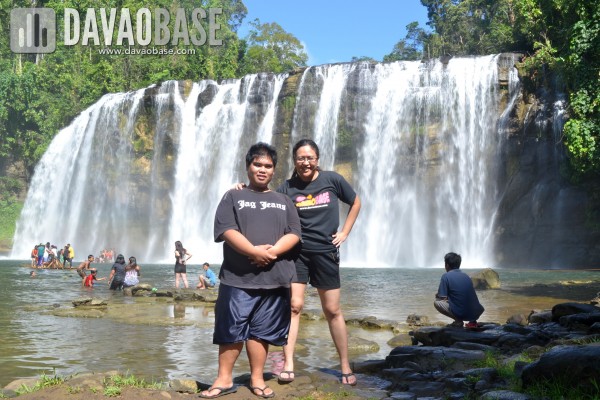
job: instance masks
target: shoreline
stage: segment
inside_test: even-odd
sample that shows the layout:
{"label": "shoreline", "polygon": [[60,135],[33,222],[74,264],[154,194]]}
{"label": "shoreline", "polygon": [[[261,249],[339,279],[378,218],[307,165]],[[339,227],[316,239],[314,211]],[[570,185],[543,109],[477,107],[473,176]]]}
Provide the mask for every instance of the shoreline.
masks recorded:
{"label": "shoreline", "polygon": [[[132,297],[110,292],[103,283],[91,290],[81,288],[80,279],[73,271],[61,272],[44,271],[36,280],[28,276],[32,268],[0,268],[6,272],[4,282],[9,294],[8,303],[16,313],[6,326],[8,336],[4,345],[15,362],[4,366],[5,384],[10,377],[28,375],[27,365],[35,365],[37,370],[29,372],[51,371],[64,375],[85,371],[90,365],[71,344],[82,333],[102,342],[115,334],[122,335],[124,342],[143,339],[145,345],[155,356],[129,355],[124,362],[117,363],[105,352],[92,352],[88,355],[95,358],[94,367],[99,371],[108,371],[125,366],[142,376],[169,379],[190,374],[207,379],[217,360],[216,351],[210,343],[214,321],[212,304],[199,301],[177,301],[172,298]],[[346,285],[342,289],[344,314],[351,336],[377,343],[378,349],[356,349],[351,358],[353,362],[384,358],[394,346],[388,342],[397,334],[384,323],[391,322],[400,326],[404,336],[408,337],[407,315],[416,314],[428,317],[433,326],[445,325],[448,321],[433,309],[432,298],[440,276],[439,270],[415,271],[382,269],[373,271],[366,285],[363,270],[353,270],[344,272]],[[512,315],[528,315],[532,309],[544,310],[559,302],[588,301],[594,297],[600,286],[595,273],[576,274],[559,272],[556,280],[553,273],[504,274],[500,269],[502,288],[478,291],[487,310],[481,321],[504,323]],[[314,372],[338,362],[328,333],[326,324],[322,318],[316,291],[308,288],[306,309],[309,321],[304,321],[297,362],[299,369]],[[143,269],[143,282],[154,282],[170,291],[172,265],[158,265]],[[72,307],[72,301],[83,296],[99,297],[109,302],[107,309],[91,311],[88,316]],[[520,286],[529,282],[553,282],[571,279],[583,282],[566,285],[536,284]],[[128,353],[129,346],[114,344],[113,351]],[[29,355],[32,348],[43,358],[38,362]],[[356,320],[366,320],[363,326],[354,325]],[[380,324],[379,328],[370,327],[373,320]],[[193,345],[188,340],[190,334],[196,339]],[[198,359],[205,360],[198,367]],[[188,289],[190,296],[196,291]],[[43,327],[36,321],[44,321]],[[40,333],[49,328],[49,333]],[[15,264],[5,263],[1,267]]]}

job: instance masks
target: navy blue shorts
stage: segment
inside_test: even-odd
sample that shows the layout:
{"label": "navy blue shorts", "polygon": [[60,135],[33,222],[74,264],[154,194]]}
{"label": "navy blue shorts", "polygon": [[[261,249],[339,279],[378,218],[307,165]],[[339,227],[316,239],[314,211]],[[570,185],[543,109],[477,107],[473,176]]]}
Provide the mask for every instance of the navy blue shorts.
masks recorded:
{"label": "navy blue shorts", "polygon": [[320,289],[338,289],[341,287],[339,266],[340,262],[339,248],[338,250],[328,253],[322,253],[314,254],[301,252],[295,263],[298,283],[309,283],[314,287]]}
{"label": "navy blue shorts", "polygon": [[244,289],[220,284],[218,297],[215,307],[215,325],[213,339],[213,344],[228,344],[244,342],[250,339],[258,339],[272,345],[281,346],[287,344],[287,340],[291,318],[290,288],[264,289]]}

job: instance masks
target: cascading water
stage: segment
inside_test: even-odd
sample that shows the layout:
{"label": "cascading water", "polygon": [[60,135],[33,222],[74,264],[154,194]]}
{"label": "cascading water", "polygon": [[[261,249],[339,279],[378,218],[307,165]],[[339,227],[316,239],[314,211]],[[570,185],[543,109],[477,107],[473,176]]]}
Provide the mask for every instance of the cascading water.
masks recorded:
{"label": "cascading water", "polygon": [[[223,193],[235,182],[246,181],[243,157],[249,145],[261,139],[289,149],[299,138],[312,137],[321,147],[321,167],[339,170],[350,180],[362,199],[363,209],[342,254],[346,265],[419,267],[437,265],[445,252],[453,250],[463,254],[468,264],[486,265],[491,259],[489,237],[495,205],[495,148],[498,144],[497,125],[500,116],[496,57],[453,59],[447,64],[410,62],[324,65],[305,69],[301,76],[295,75],[295,96],[292,102],[280,95],[291,75],[258,74],[224,82],[171,82],[128,94],[106,95],[57,135],[37,167],[16,233],[12,256],[19,259],[28,255],[33,244],[48,240],[59,245],[73,244],[79,257],[109,247],[147,262],[172,260],[173,242],[180,239],[198,261],[220,262],[222,248],[211,240],[214,212]],[[289,154],[280,154],[280,176],[288,176]],[[63,191],[45,189],[46,182],[55,182],[58,177]],[[284,128],[276,124],[287,111],[289,126]]]}
{"label": "cascading water", "polygon": [[363,199],[361,222],[351,240],[362,246],[350,246],[350,259],[366,259],[376,265],[397,265],[417,267],[441,265],[445,252],[454,251],[462,254],[466,265],[485,266],[491,262],[489,237],[496,200],[495,177],[498,159],[494,156],[499,142],[497,131],[499,96],[497,92],[497,62],[495,56],[454,59],[446,66],[438,62],[431,66],[410,62],[377,65],[368,79],[377,88],[365,124],[365,142],[359,152],[356,185]]}

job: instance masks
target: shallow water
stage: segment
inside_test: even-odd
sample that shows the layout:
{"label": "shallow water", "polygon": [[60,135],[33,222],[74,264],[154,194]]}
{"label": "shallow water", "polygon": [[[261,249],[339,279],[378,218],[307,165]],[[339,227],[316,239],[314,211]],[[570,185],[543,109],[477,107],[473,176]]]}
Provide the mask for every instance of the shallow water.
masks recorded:
{"label": "shallow water", "polygon": [[[39,270],[36,278],[29,278],[30,269],[22,266],[25,262],[2,260],[0,264],[0,338],[0,387],[16,378],[34,376],[41,373],[65,375],[79,372],[119,370],[150,379],[191,378],[209,382],[216,376],[217,348],[212,342],[213,309],[209,306],[190,304],[175,304],[170,300],[124,297],[122,293],[109,291],[104,280],[93,289],[81,287],[81,281],[74,270]],[[443,269],[400,269],[342,268],[342,301],[345,318],[376,317],[380,319],[404,322],[409,314],[426,315],[432,321],[451,322],[435,312],[432,302]],[[542,297],[519,294],[519,288],[526,288],[534,284],[550,284],[561,281],[599,281],[600,274],[595,271],[498,270],[503,289],[477,292],[486,309],[481,321],[504,322],[511,315],[518,313],[528,314],[532,309],[547,309],[564,300],[578,300],[578,292],[562,298],[547,289]],[[325,322],[302,322],[298,341],[297,369],[336,368],[337,357]],[[72,299],[92,296],[111,300],[111,306],[102,318],[90,318],[55,316],[52,311],[70,309]],[[368,331],[358,328],[348,327],[351,335],[378,342],[379,352],[351,356],[352,361],[384,358],[392,349],[386,342],[393,337],[392,331]],[[142,282],[161,288],[174,287],[173,265],[142,265]],[[315,289],[308,289],[305,309],[313,311],[321,308]],[[235,375],[248,372],[247,358],[243,353],[236,366]],[[192,266],[187,268],[190,281],[195,286],[201,266]],[[108,276],[110,264],[96,264],[99,277]],[[278,360],[274,357],[266,369],[280,367]],[[594,297],[584,294],[582,301]]]}

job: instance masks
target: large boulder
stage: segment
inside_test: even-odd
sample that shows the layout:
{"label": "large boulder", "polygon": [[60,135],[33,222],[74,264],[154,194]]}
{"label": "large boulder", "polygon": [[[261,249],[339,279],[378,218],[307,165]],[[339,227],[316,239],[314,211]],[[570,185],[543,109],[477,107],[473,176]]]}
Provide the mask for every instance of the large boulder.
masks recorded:
{"label": "large boulder", "polygon": [[557,323],[561,317],[575,314],[590,313],[595,313],[599,312],[599,308],[590,304],[586,304],[573,302],[564,303],[556,304],[552,309],[552,320]]}
{"label": "large boulder", "polygon": [[501,285],[499,276],[497,272],[490,268],[487,268],[483,270],[474,274],[471,278],[475,289],[499,289]]}
{"label": "large boulder", "polygon": [[474,364],[485,360],[485,352],[478,350],[468,350],[452,348],[448,348],[424,346],[405,346],[394,348],[386,358],[386,368],[401,368],[406,367],[406,362],[409,365],[418,365],[422,370],[431,371],[441,370],[452,371],[460,371],[468,368]]}
{"label": "large boulder", "polygon": [[594,383],[600,381],[600,343],[592,343],[594,344],[582,345],[558,346],[543,354],[539,360],[525,367],[522,373],[522,380],[525,387],[537,384],[544,384],[548,382],[556,382],[568,387],[593,387]]}

